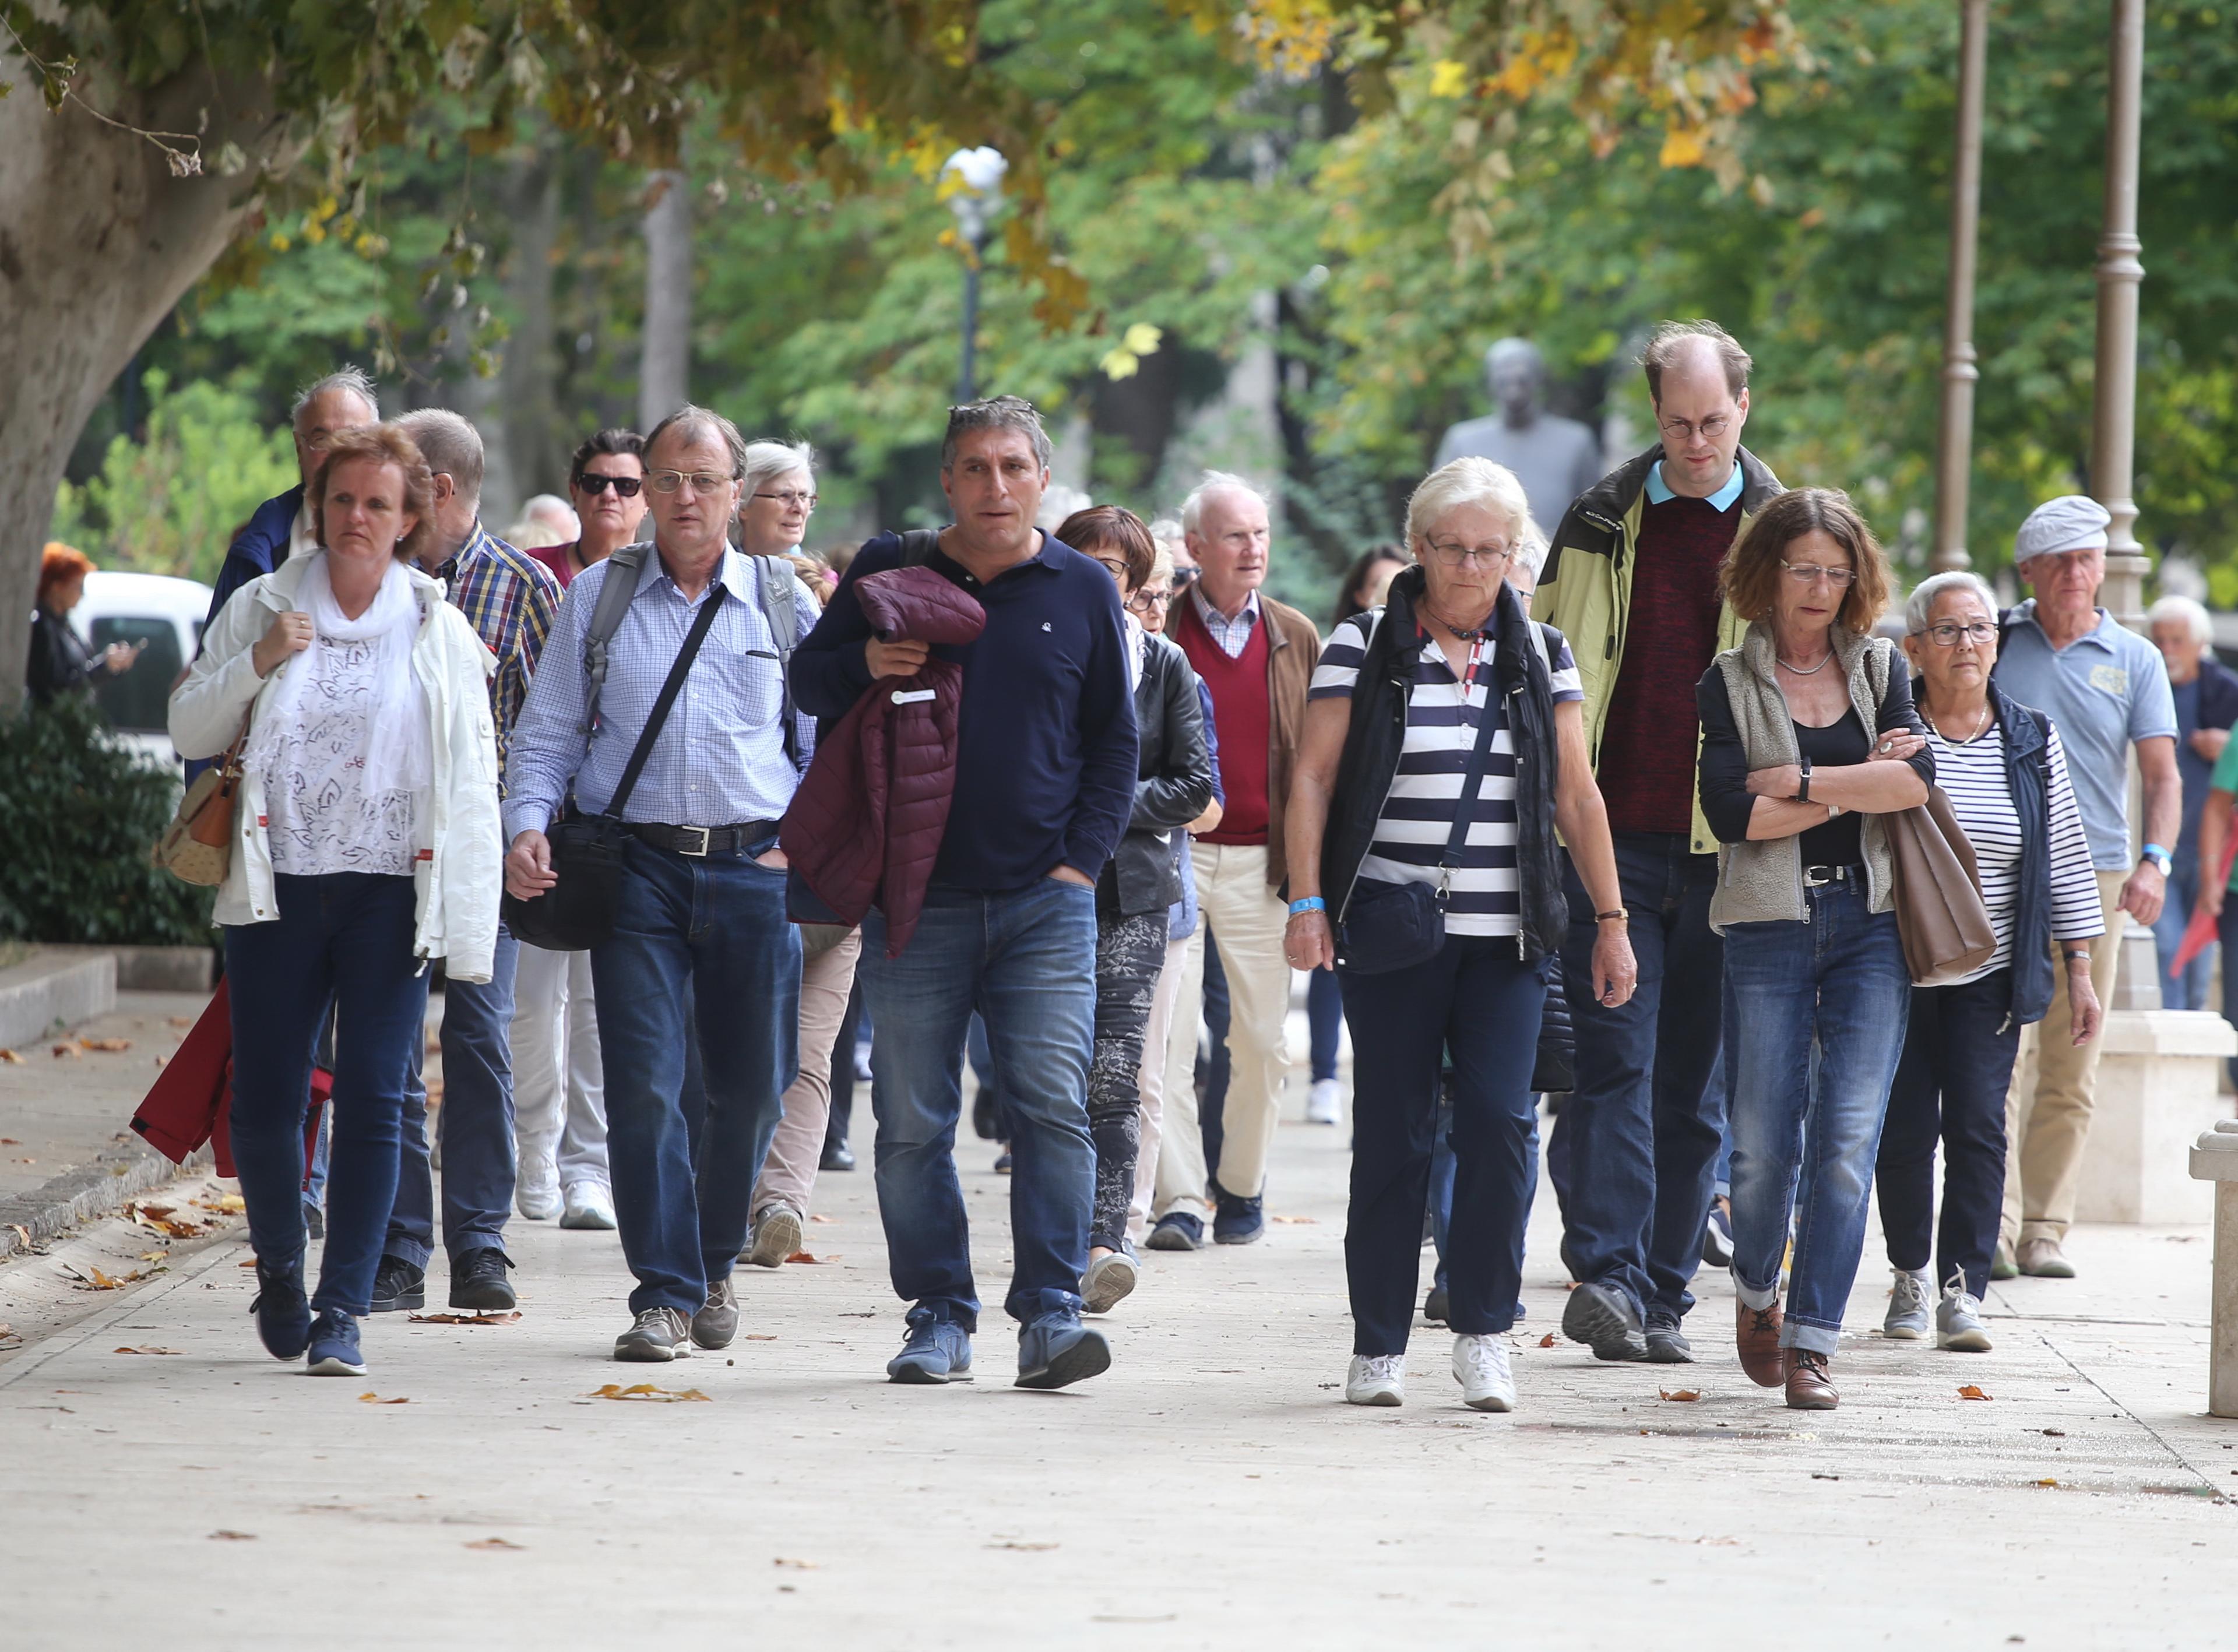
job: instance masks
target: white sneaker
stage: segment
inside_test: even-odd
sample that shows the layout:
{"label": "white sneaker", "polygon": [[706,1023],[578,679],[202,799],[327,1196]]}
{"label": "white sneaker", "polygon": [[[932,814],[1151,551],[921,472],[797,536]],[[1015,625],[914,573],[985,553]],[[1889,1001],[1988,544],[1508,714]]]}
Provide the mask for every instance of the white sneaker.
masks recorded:
{"label": "white sneaker", "polygon": [[1886,1338],[1908,1340],[1922,1339],[1928,1334],[1934,1292],[1926,1271],[1894,1270],[1890,1301],[1881,1332]]}
{"label": "white sneaker", "polygon": [[612,1231],[617,1226],[610,1193],[603,1187],[593,1183],[584,1183],[565,1189],[564,1207],[559,1222],[563,1229]]}
{"label": "white sneaker", "polygon": [[1513,1411],[1516,1398],[1507,1345],[1500,1335],[1457,1335],[1451,1364],[1454,1377],[1463,1388],[1464,1404],[1480,1411],[1506,1412]]}
{"label": "white sneaker", "polygon": [[1344,1392],[1348,1404],[1394,1407],[1403,1404],[1404,1356],[1352,1357]]}
{"label": "white sneaker", "polygon": [[563,1204],[554,1162],[548,1158],[524,1158],[520,1163],[517,1178],[516,1203],[520,1213],[524,1219],[535,1221],[549,1220],[562,1214]]}
{"label": "white sneaker", "polygon": [[1982,1303],[1966,1291],[1962,1279],[1956,1279],[1943,1291],[1936,1312],[1936,1345],[1939,1349],[1959,1351],[1988,1352],[1994,1346],[1980,1317]]}
{"label": "white sneaker", "polygon": [[778,1269],[801,1249],[804,1227],[802,1214],[782,1202],[765,1207],[752,1223],[749,1246],[740,1259],[765,1268]]}
{"label": "white sneaker", "polygon": [[1334,1126],[1341,1122],[1341,1087],[1339,1080],[1332,1078],[1314,1080],[1310,1087],[1305,1116],[1307,1123]]}

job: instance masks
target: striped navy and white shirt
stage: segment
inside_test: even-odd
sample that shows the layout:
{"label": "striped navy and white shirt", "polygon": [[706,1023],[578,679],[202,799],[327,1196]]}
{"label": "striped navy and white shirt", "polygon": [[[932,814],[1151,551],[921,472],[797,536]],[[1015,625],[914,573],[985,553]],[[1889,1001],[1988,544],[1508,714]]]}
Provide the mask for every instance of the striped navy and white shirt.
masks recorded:
{"label": "striped navy and white shirt", "polygon": [[[1990,915],[1998,947],[1990,961],[1964,980],[1976,981],[2010,965],[2023,848],[2019,817],[2010,793],[2002,730],[1993,717],[1982,735],[1958,744],[1946,740],[1930,724],[1928,737],[1936,767],[1936,783],[1944,791],[1976,856],[1984,902]],[[2091,855],[2056,727],[2052,728],[2048,752],[2050,902],[2053,936],[2061,942],[2086,940],[2103,933],[2104,926]]]}
{"label": "striped navy and white shirt", "polygon": [[[1445,922],[1448,934],[1511,937],[1520,932],[1514,752],[1503,704],[1495,693],[1494,644],[1487,636],[1473,644],[1466,691],[1434,640],[1426,637],[1414,657],[1405,738],[1396,773],[1358,876],[1364,882],[1394,883],[1412,880],[1435,884],[1481,718],[1494,719],[1487,762],[1459,865],[1452,872]],[[1344,621],[1331,636],[1310,682],[1309,700],[1351,697],[1374,626],[1387,611],[1380,609]],[[1568,645],[1558,639],[1549,658],[1554,703],[1582,701],[1580,677]]]}

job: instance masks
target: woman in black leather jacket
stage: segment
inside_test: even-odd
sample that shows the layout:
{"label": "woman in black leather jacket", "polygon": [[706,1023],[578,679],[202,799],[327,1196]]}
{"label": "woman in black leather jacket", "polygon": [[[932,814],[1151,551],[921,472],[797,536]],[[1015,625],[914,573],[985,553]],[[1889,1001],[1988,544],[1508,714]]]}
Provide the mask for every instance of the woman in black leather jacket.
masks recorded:
{"label": "woman in black leather jacket", "polygon": [[[1097,1166],[1088,1271],[1081,1284],[1087,1312],[1106,1312],[1133,1289],[1138,1270],[1126,1230],[1140,1145],[1139,1076],[1147,1022],[1167,950],[1169,909],[1182,895],[1172,850],[1172,834],[1202,815],[1212,796],[1212,773],[1195,673],[1177,645],[1144,631],[1130,612],[1127,619],[1140,753],[1134,811],[1127,832],[1097,880],[1097,1001],[1087,1105]],[[1156,552],[1146,525],[1123,507],[1099,506],[1073,513],[1056,531],[1059,541],[1098,561],[1112,573],[1124,603],[1149,576]]]}

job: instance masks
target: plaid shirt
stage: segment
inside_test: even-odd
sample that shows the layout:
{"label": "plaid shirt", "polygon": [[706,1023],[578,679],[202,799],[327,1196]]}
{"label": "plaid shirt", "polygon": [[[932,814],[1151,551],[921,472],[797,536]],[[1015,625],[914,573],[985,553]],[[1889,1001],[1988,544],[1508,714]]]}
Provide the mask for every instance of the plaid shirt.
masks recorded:
{"label": "plaid shirt", "polygon": [[562,594],[552,572],[523,552],[489,534],[478,519],[466,544],[434,571],[447,586],[450,601],[460,609],[499,663],[490,685],[500,772],[502,776],[511,737]]}
{"label": "plaid shirt", "polygon": [[1229,659],[1240,659],[1250,640],[1252,631],[1260,617],[1259,595],[1255,590],[1248,594],[1246,602],[1233,619],[1222,614],[1203,595],[1200,585],[1193,582],[1189,592],[1209,635]]}

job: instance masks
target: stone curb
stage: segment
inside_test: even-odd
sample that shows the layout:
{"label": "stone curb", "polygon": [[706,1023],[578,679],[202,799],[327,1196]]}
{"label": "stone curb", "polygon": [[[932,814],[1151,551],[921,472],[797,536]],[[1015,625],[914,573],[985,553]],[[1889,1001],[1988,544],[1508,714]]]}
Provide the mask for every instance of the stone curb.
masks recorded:
{"label": "stone curb", "polygon": [[71,1027],[115,1008],[117,968],[114,956],[106,951],[89,954],[41,949],[21,963],[0,971],[0,1045],[12,1046],[37,1042],[58,1022]]}
{"label": "stone curb", "polygon": [[135,1197],[163,1186],[187,1172],[208,1167],[211,1161],[208,1147],[198,1150],[180,1165],[136,1139],[106,1148],[90,1163],[58,1175],[33,1192],[0,1199],[0,1258],[7,1257],[31,1244],[46,1240],[83,1221],[113,1213]]}

